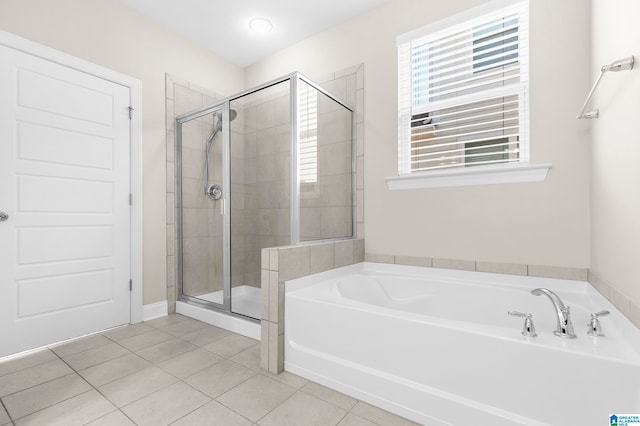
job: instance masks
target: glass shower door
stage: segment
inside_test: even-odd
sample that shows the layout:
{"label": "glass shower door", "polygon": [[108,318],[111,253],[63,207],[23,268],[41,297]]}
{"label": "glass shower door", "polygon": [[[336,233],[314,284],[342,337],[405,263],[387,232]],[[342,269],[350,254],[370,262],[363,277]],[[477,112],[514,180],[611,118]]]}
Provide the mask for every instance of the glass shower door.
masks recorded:
{"label": "glass shower door", "polygon": [[182,295],[198,303],[225,309],[224,278],[224,202],[223,183],[224,173],[223,162],[224,150],[222,114],[222,106],[209,111],[204,115],[179,123],[177,148],[178,160],[178,207],[179,273],[181,281]]}

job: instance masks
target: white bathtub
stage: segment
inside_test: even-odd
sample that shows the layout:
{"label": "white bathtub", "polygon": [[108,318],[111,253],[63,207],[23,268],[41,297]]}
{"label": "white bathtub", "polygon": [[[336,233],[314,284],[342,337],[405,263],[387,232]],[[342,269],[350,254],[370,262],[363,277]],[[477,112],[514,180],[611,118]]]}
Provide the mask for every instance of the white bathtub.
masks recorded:
{"label": "white bathtub", "polygon": [[[610,413],[640,414],[640,332],[602,296],[586,282],[368,263],[362,263],[287,282],[285,297],[285,369],[426,425],[607,425]],[[565,339],[555,336],[556,318],[552,304],[546,296],[532,296],[530,290],[543,286],[555,292],[570,307],[577,339]],[[600,319],[606,337],[595,338],[586,334],[589,313],[609,309],[612,315]],[[533,313],[538,338],[521,336],[523,319],[507,316],[509,309]]]}

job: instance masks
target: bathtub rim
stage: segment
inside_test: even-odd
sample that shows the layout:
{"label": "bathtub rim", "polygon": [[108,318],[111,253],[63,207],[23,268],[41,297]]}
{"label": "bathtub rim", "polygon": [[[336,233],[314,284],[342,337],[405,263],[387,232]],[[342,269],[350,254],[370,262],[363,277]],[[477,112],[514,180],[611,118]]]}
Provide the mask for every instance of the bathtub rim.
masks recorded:
{"label": "bathtub rim", "polygon": [[[532,286],[532,282],[541,281],[556,286],[569,287],[568,291],[595,299],[600,307],[611,312],[610,319],[615,322],[609,326],[616,327],[622,339],[634,350],[636,356],[631,359],[593,353],[579,348],[594,339],[607,339],[588,337],[585,332],[579,334],[578,346],[567,346],[567,341],[556,336],[539,333],[535,338],[521,336],[518,324],[514,324],[512,334],[503,335],[493,332],[496,328],[505,331],[511,327],[481,326],[477,329],[470,331],[464,327],[465,322],[425,315],[415,314],[345,298],[350,303],[344,303],[354,309],[368,310],[371,305],[382,315],[393,317],[401,317],[411,321],[417,321],[432,325],[475,334],[480,334],[487,337],[508,340],[519,344],[539,346],[552,350],[636,366],[640,365],[640,330],[592,285],[586,281],[569,280],[553,278],[527,276],[415,266],[370,262],[365,261],[291,280],[285,282],[285,296],[304,297],[293,294],[301,290],[339,278],[346,274],[382,272],[388,274],[400,274],[426,278],[433,278],[453,284],[458,282],[469,285],[473,284],[504,287],[513,286],[528,288],[540,287],[537,283]],[[574,325],[577,330],[582,330],[582,323],[577,323],[574,316]],[[575,290],[570,288],[575,285]]]}

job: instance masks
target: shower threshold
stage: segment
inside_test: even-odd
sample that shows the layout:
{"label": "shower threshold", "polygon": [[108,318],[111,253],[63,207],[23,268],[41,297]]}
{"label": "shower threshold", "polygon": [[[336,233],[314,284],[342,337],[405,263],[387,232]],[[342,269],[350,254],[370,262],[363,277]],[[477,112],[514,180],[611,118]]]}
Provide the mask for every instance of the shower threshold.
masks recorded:
{"label": "shower threshold", "polygon": [[[232,287],[231,308],[232,312],[260,320],[261,314],[261,288],[245,285]],[[196,296],[200,299],[220,304],[223,304],[223,290]]]}
{"label": "shower threshold", "polygon": [[[215,326],[258,340],[261,340],[261,327],[259,322],[237,315],[232,315],[228,313],[206,308],[178,300],[176,303],[176,313],[184,315]],[[261,319],[261,289],[245,285],[232,288],[232,312],[238,314],[257,319]],[[222,303],[222,291],[198,296],[197,298],[218,303]]]}

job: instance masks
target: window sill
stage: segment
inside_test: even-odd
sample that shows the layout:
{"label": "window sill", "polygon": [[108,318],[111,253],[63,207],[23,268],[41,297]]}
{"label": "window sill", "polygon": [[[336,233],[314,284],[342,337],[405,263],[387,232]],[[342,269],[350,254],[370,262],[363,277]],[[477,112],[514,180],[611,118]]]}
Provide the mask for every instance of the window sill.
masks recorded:
{"label": "window sill", "polygon": [[462,169],[437,171],[389,177],[385,178],[389,190],[397,190],[446,187],[484,185],[510,183],[535,182],[544,181],[551,164],[525,164],[515,164],[485,167],[475,167]]}

